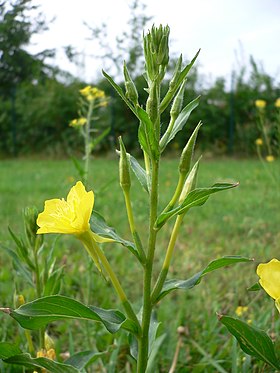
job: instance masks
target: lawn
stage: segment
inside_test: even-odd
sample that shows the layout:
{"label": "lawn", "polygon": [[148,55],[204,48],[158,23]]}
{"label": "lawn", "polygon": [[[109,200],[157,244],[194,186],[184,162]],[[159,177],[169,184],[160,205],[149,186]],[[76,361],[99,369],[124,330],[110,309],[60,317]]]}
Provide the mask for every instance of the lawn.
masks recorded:
{"label": "lawn", "polygon": [[[157,317],[163,323],[160,332],[166,335],[159,357],[159,371],[167,372],[171,364],[178,339],[177,326],[184,326],[185,330],[176,370],[180,372],[229,372],[236,363],[239,369],[249,366],[248,371],[257,372],[263,369],[270,371],[268,367],[251,360],[238,350],[237,356],[232,362],[232,353],[236,347],[232,338],[217,320],[216,311],[234,316],[237,305],[249,306],[244,320],[251,319],[253,324],[271,332],[280,327],[278,319],[274,320],[274,303],[262,292],[248,292],[247,288],[257,281],[255,270],[256,264],[279,256],[280,233],[279,194],[257,160],[241,160],[224,159],[202,161],[199,173],[198,186],[209,186],[219,181],[239,181],[238,187],[211,197],[204,206],[192,209],[187,215],[176,246],[176,251],[169,277],[182,279],[188,278],[205,267],[210,261],[224,255],[242,255],[256,260],[252,263],[241,264],[215,272],[203,279],[200,285],[187,292],[182,291],[174,292],[159,304]],[[41,212],[45,199],[65,197],[77,178],[76,173],[71,161],[31,160],[1,160],[0,196],[1,200],[0,222],[1,232],[0,241],[3,246],[13,246],[7,230],[8,226],[19,235],[23,233],[22,210],[25,206],[36,205]],[[55,250],[58,263],[64,263],[65,269],[61,293],[101,307],[119,307],[110,286],[94,269],[80,245],[69,236],[59,237]],[[122,193],[118,181],[118,159],[109,158],[93,160],[90,179],[95,195],[95,207],[117,231],[123,238],[130,239]],[[61,322],[51,326],[50,331],[55,340],[57,351],[78,351],[89,346],[102,350],[112,343],[120,345],[119,354],[123,354],[124,365],[128,359],[126,338],[112,339],[101,327],[86,323]],[[140,271],[131,254],[124,247],[114,244],[104,250],[118,273],[125,288],[137,308],[141,285]],[[32,293],[12,270],[10,259],[2,251],[0,259],[1,302],[3,306],[12,306],[15,288],[31,301]],[[165,159],[162,163],[160,178],[160,207],[164,207],[171,197],[177,181],[177,160]],[[147,195],[134,178],[132,196],[137,226],[144,239],[147,228]],[[21,341],[23,337],[22,332],[4,314],[1,318],[2,326],[1,339]],[[160,235],[160,244],[157,249],[157,269],[161,262],[172,226],[172,221],[165,232]],[[54,239],[53,235],[45,239],[50,246]],[[279,163],[274,163],[272,167],[279,168]],[[117,371],[123,371],[120,365]]]}

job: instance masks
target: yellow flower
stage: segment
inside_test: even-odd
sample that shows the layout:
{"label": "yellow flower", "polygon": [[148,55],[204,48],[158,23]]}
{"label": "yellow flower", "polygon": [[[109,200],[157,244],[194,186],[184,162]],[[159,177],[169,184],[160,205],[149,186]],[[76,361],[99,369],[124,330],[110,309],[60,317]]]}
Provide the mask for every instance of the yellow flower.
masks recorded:
{"label": "yellow flower", "polygon": [[255,101],[255,106],[259,109],[264,109],[266,106],[266,101],[264,100],[259,99]]}
{"label": "yellow flower", "polygon": [[241,316],[248,311],[248,306],[238,306],[235,311],[235,312],[237,316]]}
{"label": "yellow flower", "polygon": [[276,259],[272,259],[270,262],[266,263],[262,263],[258,265],[257,270],[257,274],[260,278],[259,282],[260,284],[267,293],[269,295],[274,299],[275,299],[275,304],[279,312],[280,312],[280,262]]}
{"label": "yellow flower", "polygon": [[82,118],[72,120],[69,125],[69,126],[74,127],[82,126],[86,124],[87,120],[85,117],[80,117]]}
{"label": "yellow flower", "polygon": [[273,162],[275,159],[276,158],[272,155],[268,155],[267,157],[266,155],[266,161],[269,162]]}
{"label": "yellow flower", "polygon": [[277,99],[276,99],[275,103],[275,107],[278,108],[280,108],[280,98],[279,98]]}
{"label": "yellow flower", "polygon": [[91,86],[87,86],[85,87],[79,91],[81,95],[86,96],[88,96],[89,95],[91,90]]}
{"label": "yellow flower", "polygon": [[104,100],[105,98],[105,92],[101,90],[100,90],[96,87],[86,86],[86,87],[80,90],[80,94],[85,97],[88,101],[92,101],[97,99]]}
{"label": "yellow flower", "polygon": [[45,201],[44,211],[38,215],[37,224],[40,228],[38,229],[37,234],[51,233],[80,234],[90,230],[89,220],[91,215],[94,202],[94,196],[93,191],[87,192],[81,181],[78,181],[75,186],[72,187],[67,197],[66,201],[63,199],[53,199]]}
{"label": "yellow flower", "polygon": [[263,144],[263,140],[260,138],[258,138],[258,140],[257,138],[255,142],[257,146],[262,146]]}

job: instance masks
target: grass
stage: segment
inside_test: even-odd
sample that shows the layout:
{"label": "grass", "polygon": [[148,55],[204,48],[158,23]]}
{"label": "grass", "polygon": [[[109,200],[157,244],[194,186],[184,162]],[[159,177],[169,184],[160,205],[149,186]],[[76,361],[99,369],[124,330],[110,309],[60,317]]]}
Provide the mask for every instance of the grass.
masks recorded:
{"label": "grass", "polygon": [[[252,320],[255,325],[271,331],[273,303],[263,292],[252,293],[245,290],[257,281],[255,269],[257,263],[278,257],[280,237],[279,192],[271,185],[270,180],[258,160],[239,160],[226,159],[220,160],[202,161],[198,182],[199,186],[208,186],[218,181],[240,181],[239,187],[211,197],[203,207],[193,209],[187,216],[177,243],[175,257],[172,264],[170,278],[187,278],[205,267],[211,260],[224,255],[243,255],[255,259],[255,263],[238,265],[218,271],[203,279],[200,285],[187,292],[182,291],[174,292],[162,301],[158,310],[158,319],[162,321],[161,332],[167,334],[160,354],[159,371],[166,372],[171,365],[178,338],[176,330],[179,325],[186,327],[179,355],[176,372],[205,372],[230,371],[232,367],[231,354],[234,347],[232,339],[217,321],[216,311],[233,315],[238,305],[249,305],[249,310],[245,317]],[[41,212],[45,199],[65,197],[77,178],[71,161],[29,160],[7,160],[0,163],[2,172],[0,184],[1,211],[0,216],[1,244],[7,246],[12,245],[7,229],[9,225],[17,234],[22,232],[22,210],[25,206],[36,205]],[[69,236],[60,237],[55,249],[58,263],[65,263],[65,271],[62,293],[102,307],[118,307],[110,287],[95,271],[80,246]],[[118,184],[118,167],[116,159],[97,159],[93,162],[90,180],[96,195],[95,207],[118,232],[123,237],[130,239],[121,189]],[[108,336],[100,326],[91,326],[87,323],[78,324],[66,322],[53,326],[54,330],[50,330],[56,340],[57,348],[64,352],[71,347],[71,338],[80,343],[74,343],[75,351],[92,346],[93,340],[97,349],[106,349],[107,345],[114,342],[114,337]],[[113,244],[104,249],[113,264],[135,305],[141,291],[140,272],[130,253],[122,247]],[[9,259],[2,253],[0,258],[1,304],[11,307],[15,283],[18,291],[23,292],[27,298],[32,295],[12,271]],[[160,180],[160,204],[162,209],[171,196],[177,181],[177,161],[166,158],[162,164]],[[145,242],[147,214],[147,195],[134,179],[132,193],[136,222]],[[3,325],[1,338],[21,339],[21,331],[14,335],[15,325],[5,316],[0,316]],[[160,235],[161,242],[157,250],[156,268],[159,268],[172,226],[172,221]],[[252,361],[249,370],[256,373],[263,366]],[[243,354],[238,350],[236,364],[240,367],[249,361],[242,362]],[[120,350],[127,360],[127,348],[125,338]],[[50,242],[54,240],[52,236],[46,239]],[[272,167],[280,168],[276,162]],[[91,291],[86,290],[90,283]],[[279,320],[275,323],[279,329]],[[120,365],[117,371],[122,371]]]}

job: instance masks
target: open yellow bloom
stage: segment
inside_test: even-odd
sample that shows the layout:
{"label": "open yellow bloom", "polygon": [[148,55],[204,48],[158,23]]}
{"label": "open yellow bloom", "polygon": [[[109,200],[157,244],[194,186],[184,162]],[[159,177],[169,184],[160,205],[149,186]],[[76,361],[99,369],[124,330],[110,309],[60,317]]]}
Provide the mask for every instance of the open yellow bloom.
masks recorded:
{"label": "open yellow bloom", "polygon": [[255,101],[255,106],[259,109],[264,109],[266,106],[266,101],[264,100],[259,99]]}
{"label": "open yellow bloom", "polygon": [[276,300],[275,304],[279,311],[280,295],[280,261],[276,259],[272,259],[270,262],[266,263],[262,263],[258,265],[257,270],[257,274],[260,278],[259,282],[260,284],[267,293],[269,295],[274,299]]}
{"label": "open yellow bloom", "polygon": [[273,162],[275,159],[276,158],[272,155],[267,155],[266,157],[266,161],[269,162]]}
{"label": "open yellow bloom", "polygon": [[38,215],[37,224],[40,228],[38,229],[37,234],[51,233],[80,234],[89,230],[90,229],[89,220],[92,212],[94,201],[94,196],[93,191],[87,192],[81,181],[78,181],[75,186],[72,187],[67,197],[66,201],[63,199],[55,199],[47,200],[45,203],[44,211]]}
{"label": "open yellow bloom", "polygon": [[263,144],[263,140],[261,138],[257,138],[255,142],[257,146],[262,146]]}
{"label": "open yellow bloom", "polygon": [[277,99],[276,99],[275,103],[275,107],[278,108],[280,108],[280,98],[279,98]]}

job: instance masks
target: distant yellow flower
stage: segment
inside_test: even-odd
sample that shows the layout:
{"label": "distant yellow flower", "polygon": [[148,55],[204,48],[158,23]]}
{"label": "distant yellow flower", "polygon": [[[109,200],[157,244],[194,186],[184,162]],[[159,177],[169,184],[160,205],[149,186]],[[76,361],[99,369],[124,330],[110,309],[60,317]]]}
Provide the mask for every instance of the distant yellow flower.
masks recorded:
{"label": "distant yellow flower", "polygon": [[69,124],[69,126],[74,127],[84,126],[86,124],[87,120],[85,117],[83,117],[76,119],[72,120]]}
{"label": "distant yellow flower", "polygon": [[258,138],[258,140],[257,138],[255,142],[257,146],[262,146],[263,144],[263,140],[260,138]]}
{"label": "distant yellow flower", "polygon": [[72,187],[67,197],[67,200],[61,199],[55,199],[47,200],[45,203],[44,211],[38,215],[37,224],[40,228],[38,229],[37,234],[51,233],[80,234],[89,230],[90,229],[89,220],[91,215],[94,202],[94,195],[92,191],[86,192],[85,188],[81,181],[78,181],[75,186]]}
{"label": "distant yellow flower", "polygon": [[275,299],[275,304],[279,311],[280,293],[280,261],[274,258],[270,262],[266,263],[262,263],[258,265],[257,270],[257,274],[260,278],[259,282],[260,284],[267,293],[269,295],[274,299]]}
{"label": "distant yellow flower", "polygon": [[237,316],[241,316],[248,311],[248,306],[238,306],[235,311],[235,312]]}
{"label": "distant yellow flower", "polygon": [[259,99],[255,101],[255,106],[259,109],[264,109],[266,106],[266,101],[264,100]]}
{"label": "distant yellow flower", "polygon": [[266,161],[269,162],[273,162],[275,159],[276,158],[272,155],[268,155],[267,157],[266,155]]}
{"label": "distant yellow flower", "polygon": [[96,87],[86,86],[86,87],[80,90],[80,94],[85,97],[88,101],[92,101],[98,99],[102,100],[105,99],[105,92],[102,90],[100,90]]}
{"label": "distant yellow flower", "polygon": [[275,107],[278,108],[280,108],[280,98],[279,98],[277,99],[276,99],[275,103]]}

